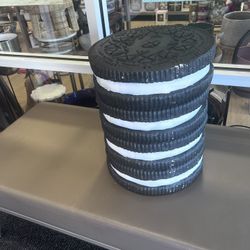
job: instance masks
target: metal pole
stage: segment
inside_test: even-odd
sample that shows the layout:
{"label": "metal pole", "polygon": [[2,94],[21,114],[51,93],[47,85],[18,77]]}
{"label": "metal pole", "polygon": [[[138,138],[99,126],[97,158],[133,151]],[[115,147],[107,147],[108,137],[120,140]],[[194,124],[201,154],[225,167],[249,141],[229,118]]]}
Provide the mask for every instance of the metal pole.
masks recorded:
{"label": "metal pole", "polygon": [[81,74],[79,73],[78,75],[81,88],[82,89],[84,89],[84,84],[83,79]]}
{"label": "metal pole", "polygon": [[6,76],[9,84],[14,96],[16,102],[19,103],[16,96],[15,92],[10,80],[9,76],[8,75]]}
{"label": "metal pole", "polygon": [[130,9],[130,2],[129,0],[125,0],[124,2],[125,14],[126,24],[126,28],[127,30],[131,29],[131,24]]}
{"label": "metal pole", "polygon": [[28,77],[30,81],[30,83],[33,89],[35,89],[35,87],[33,83],[32,79],[30,75],[30,72],[28,72]]}
{"label": "metal pole", "polygon": [[232,87],[228,87],[227,93],[226,96],[226,105],[224,113],[223,126],[226,126],[228,113],[230,102]]}
{"label": "metal pole", "polygon": [[63,84],[62,79],[60,75],[61,74],[57,72],[55,73],[57,77],[57,79],[61,82],[59,83]]}
{"label": "metal pole", "polygon": [[77,91],[77,87],[74,74],[72,73],[69,74],[70,76],[72,87],[72,89],[75,93]]}

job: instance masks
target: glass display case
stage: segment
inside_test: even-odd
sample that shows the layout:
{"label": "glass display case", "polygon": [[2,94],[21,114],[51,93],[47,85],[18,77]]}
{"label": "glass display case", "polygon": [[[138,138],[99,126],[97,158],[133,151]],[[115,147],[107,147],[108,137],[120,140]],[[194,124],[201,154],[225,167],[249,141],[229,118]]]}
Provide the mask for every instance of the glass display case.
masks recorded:
{"label": "glass display case", "polygon": [[[1,19],[0,27],[3,32],[0,35],[0,42],[4,39],[4,33],[8,32],[14,34],[18,37],[20,48],[13,48],[8,49],[13,52],[18,52],[21,50],[22,52],[58,54],[86,54],[86,52],[90,46],[90,42],[89,31],[86,13],[84,10],[84,4],[80,1],[63,0],[60,4],[55,4],[45,5],[39,5],[34,1],[34,5],[25,5],[22,2],[22,6],[6,7],[0,7],[1,15],[0,19]],[[11,44],[14,39],[11,38],[4,41]]]}
{"label": "glass display case", "polygon": [[[56,57],[60,55],[66,58],[73,56],[88,56],[88,50],[92,44],[104,37],[111,34],[122,30],[151,25],[166,25],[198,23],[197,27],[211,29],[215,35],[218,46],[215,62],[232,63],[232,57],[235,47],[226,47],[220,42],[227,31],[226,25],[221,25],[227,22],[225,14],[234,10],[243,10],[247,13],[247,3],[240,4],[236,1],[233,6],[221,0],[197,1],[164,1],[124,0],[56,0],[22,1],[22,3],[12,0],[12,4],[6,0],[0,2],[0,52],[18,52],[27,53],[52,55]],[[239,42],[241,37],[237,37]]]}
{"label": "glass display case", "polygon": [[[4,6],[8,3],[0,2],[0,43],[8,42],[10,44],[19,40],[19,48],[11,47],[8,49],[0,47],[0,51],[37,53],[43,53],[61,55],[86,55],[89,48],[93,43],[105,36],[123,29],[123,25],[122,0],[95,1],[73,0],[66,0],[56,1],[53,0],[49,1],[24,1],[21,3],[17,3],[10,7]],[[105,19],[110,23],[110,29],[103,27]],[[12,33],[11,37],[6,40],[6,36],[2,33]]]}
{"label": "glass display case", "polygon": [[[160,1],[126,0],[120,4],[121,8],[116,10],[123,18],[124,22],[123,26],[119,25],[117,31],[121,29],[128,29],[156,25],[173,25],[177,24],[188,25],[192,24],[195,27],[205,29],[213,33],[216,39],[217,48],[214,63],[222,63],[231,64],[233,59],[234,50],[238,47],[240,40],[247,31],[249,29],[250,21],[246,3],[242,4],[238,1],[232,2],[225,2],[221,0],[197,1]],[[232,33],[232,28],[236,22],[244,22],[241,28],[242,32],[236,32]],[[229,13],[233,11],[239,11],[245,9],[237,18],[228,20],[230,17]],[[224,42],[226,39],[237,40],[235,44],[229,46]],[[110,27],[114,26],[114,22],[110,20]],[[228,25],[229,21],[232,25]]]}

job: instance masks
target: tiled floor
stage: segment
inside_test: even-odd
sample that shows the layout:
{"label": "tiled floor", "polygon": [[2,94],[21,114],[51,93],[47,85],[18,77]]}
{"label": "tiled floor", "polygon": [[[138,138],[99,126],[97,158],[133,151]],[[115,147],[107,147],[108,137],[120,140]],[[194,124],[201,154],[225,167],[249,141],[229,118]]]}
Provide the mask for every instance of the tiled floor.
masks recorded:
{"label": "tiled floor", "polygon": [[0,247],[1,250],[61,250],[65,249],[70,250],[105,250],[105,249],[66,235],[41,226],[19,218],[0,212],[0,224],[1,228]]}

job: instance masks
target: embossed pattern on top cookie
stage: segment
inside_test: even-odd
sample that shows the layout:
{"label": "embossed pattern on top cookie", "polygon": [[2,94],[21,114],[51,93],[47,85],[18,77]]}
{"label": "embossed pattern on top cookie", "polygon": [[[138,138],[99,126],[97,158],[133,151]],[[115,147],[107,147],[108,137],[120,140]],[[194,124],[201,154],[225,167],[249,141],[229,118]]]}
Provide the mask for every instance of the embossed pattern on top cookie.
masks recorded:
{"label": "embossed pattern on top cookie", "polygon": [[147,27],[119,32],[96,43],[90,51],[90,62],[95,74],[100,77],[107,78],[112,78],[116,81],[127,81],[131,82],[140,78],[139,82],[153,82],[157,80],[161,81],[178,78],[196,71],[202,68],[208,64],[213,56],[214,52],[212,48],[214,43],[213,36],[209,37],[204,31],[200,31],[191,27],[179,25],[180,26],[167,26]]}

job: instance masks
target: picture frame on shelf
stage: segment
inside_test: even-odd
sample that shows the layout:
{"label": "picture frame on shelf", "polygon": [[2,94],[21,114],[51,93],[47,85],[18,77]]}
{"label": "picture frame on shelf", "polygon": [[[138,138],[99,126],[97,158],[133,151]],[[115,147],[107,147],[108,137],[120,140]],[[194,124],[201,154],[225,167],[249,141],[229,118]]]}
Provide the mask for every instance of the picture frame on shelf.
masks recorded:
{"label": "picture frame on shelf", "polygon": [[168,20],[168,10],[156,10],[156,25],[166,25]]}

